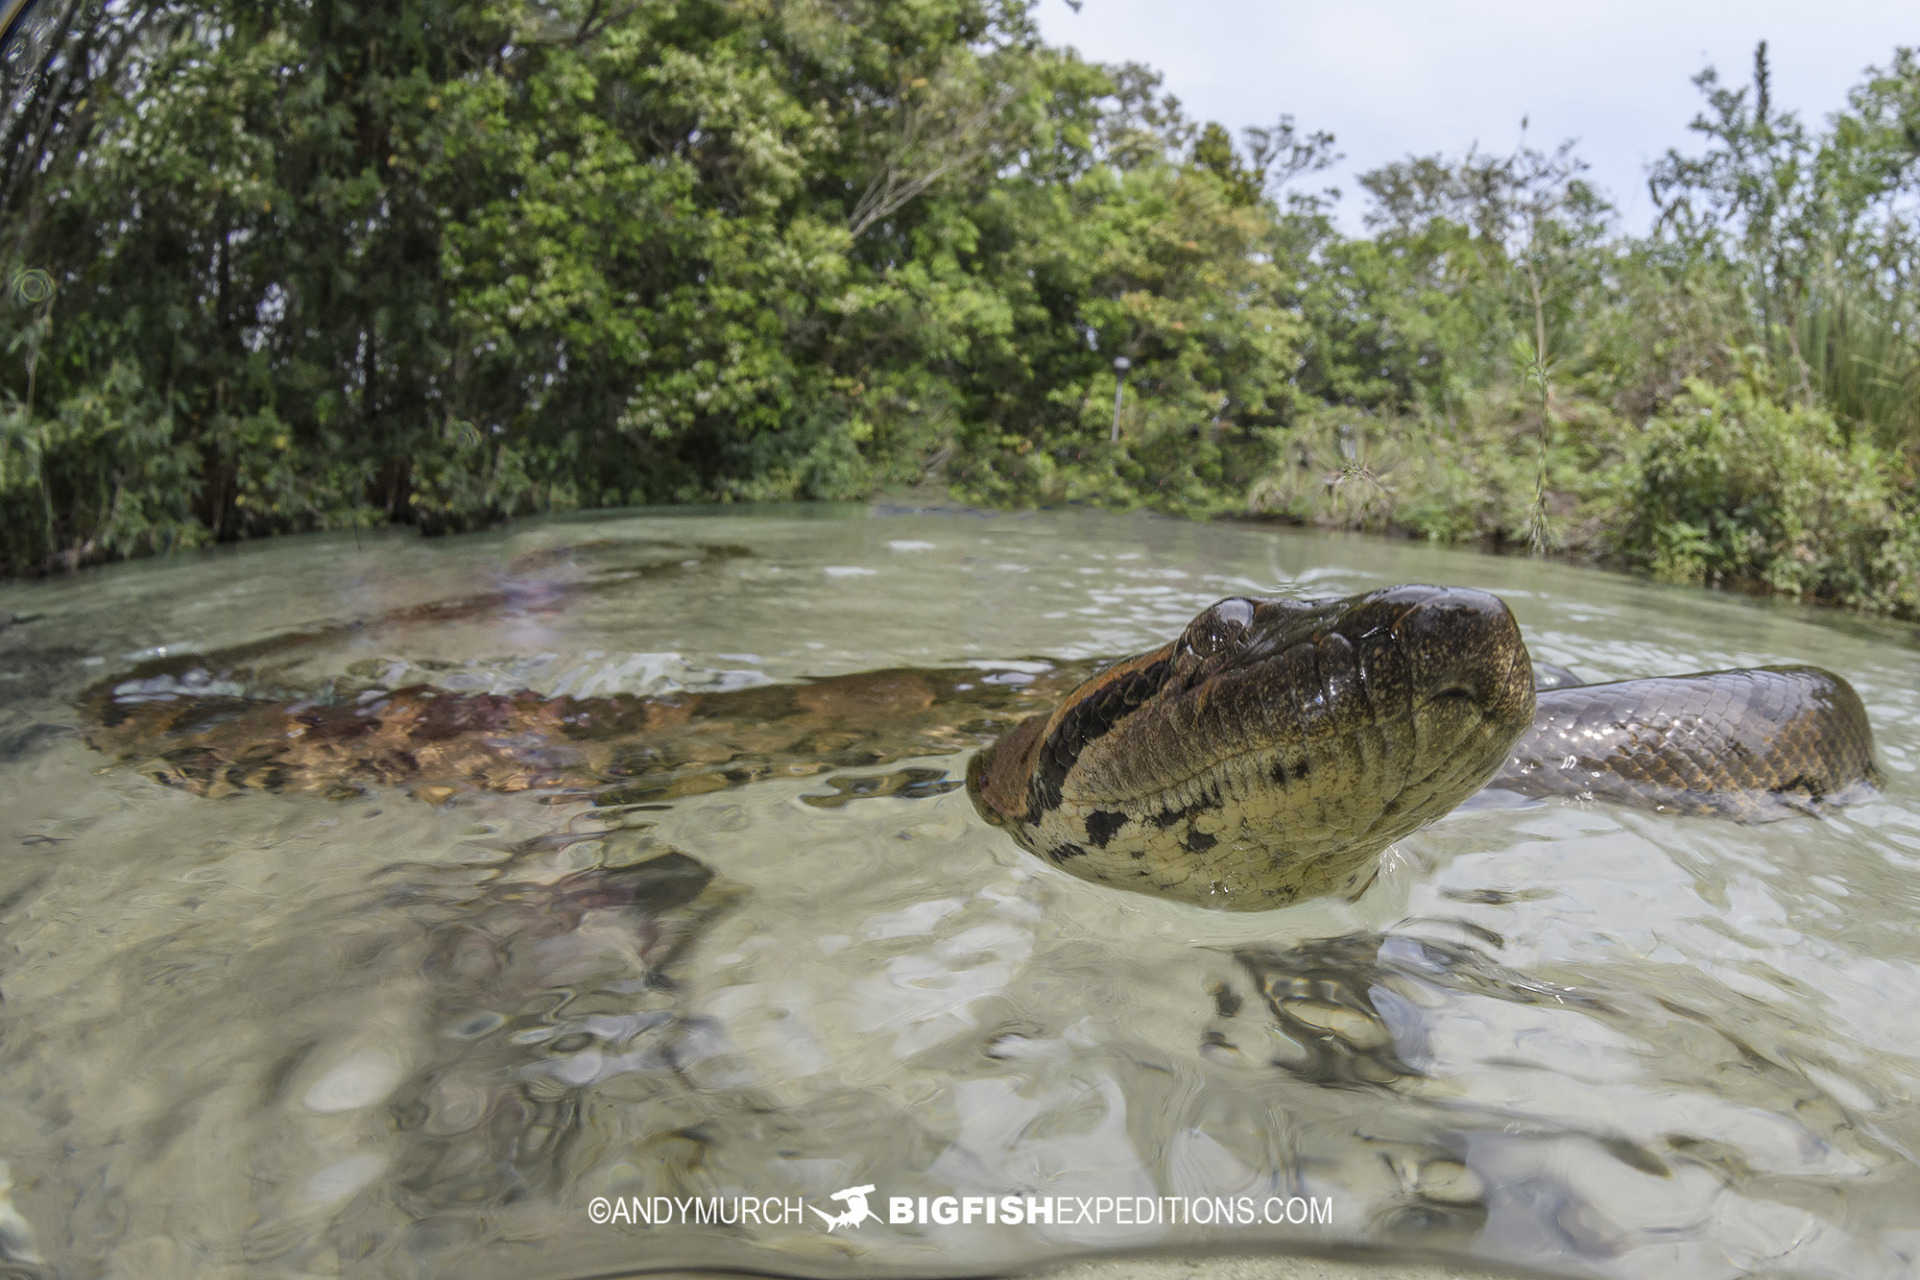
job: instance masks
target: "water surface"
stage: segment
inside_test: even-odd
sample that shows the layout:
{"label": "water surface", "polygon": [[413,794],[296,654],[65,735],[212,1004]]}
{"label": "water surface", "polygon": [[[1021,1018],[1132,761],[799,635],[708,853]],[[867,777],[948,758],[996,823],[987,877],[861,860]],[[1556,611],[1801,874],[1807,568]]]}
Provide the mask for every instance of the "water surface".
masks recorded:
{"label": "water surface", "polygon": [[[583,1275],[698,1262],[814,1276],[979,1271],[1120,1248],[1419,1250],[1567,1275],[1910,1277],[1920,1254],[1920,937],[1919,657],[1909,629],[1573,568],[1395,543],[1112,515],[792,511],[607,515],[432,542],[400,536],[301,539],[0,589],[0,796],[1,1151],[10,1181],[0,1240],[22,1275]],[[1364,897],[1237,916],[1110,891],[1039,864],[939,786],[834,805],[826,777],[773,778],[659,804],[605,807],[565,797],[461,791],[438,805],[378,787],[346,798],[253,789],[213,800],[160,786],[79,740],[81,691],[156,657],[283,639],[268,664],[283,689],[441,687],[594,696],[740,687],[890,667],[976,665],[986,678],[1016,681],[1050,661],[1117,656],[1161,642],[1226,593],[1343,594],[1403,580],[1484,586],[1509,600],[1536,656],[1595,680],[1781,662],[1818,662],[1853,681],[1879,737],[1885,793],[1835,816],[1753,828],[1567,801],[1461,812],[1397,846]],[[819,1223],[837,1189],[873,1184],[876,1209],[890,1196],[1173,1197],[1332,1202],[1331,1223],[1238,1226]],[[655,1226],[590,1220],[597,1196],[802,1199],[805,1223]],[[961,776],[963,754],[887,764],[932,778]],[[187,696],[218,682],[213,670],[138,696]]]}

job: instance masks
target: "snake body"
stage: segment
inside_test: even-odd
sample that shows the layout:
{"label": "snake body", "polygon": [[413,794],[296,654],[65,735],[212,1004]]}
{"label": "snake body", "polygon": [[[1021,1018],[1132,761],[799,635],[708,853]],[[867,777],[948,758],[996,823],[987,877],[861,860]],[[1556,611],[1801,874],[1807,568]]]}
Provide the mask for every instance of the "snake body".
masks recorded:
{"label": "snake body", "polygon": [[1535,718],[1490,786],[1530,796],[1569,796],[1618,802],[1661,811],[1720,815],[1744,821],[1764,821],[1847,800],[1874,782],[1873,739],[1861,698],[1844,679],[1817,667],[1787,666],[1641,679],[1539,691]]}
{"label": "snake body", "polygon": [[[1860,699],[1841,677],[1805,666],[1567,686],[1570,675],[1535,666],[1507,607],[1487,592],[1409,585],[1326,602],[1229,598],[1201,612],[1173,642],[1106,666],[1067,662],[1029,673],[962,668],[890,670],[725,691],[589,698],[460,693],[428,684],[285,689],[274,668],[330,644],[364,641],[417,612],[276,638],[219,654],[166,657],[98,685],[81,698],[87,742],[164,783],[211,797],[251,789],[345,796],[395,786],[436,804],[477,787],[609,806],[660,805],[769,778],[798,778],[982,748],[970,761],[966,783],[977,810],[1028,850],[1070,873],[1111,885],[1228,909],[1261,909],[1365,886],[1381,850],[1488,786],[1531,796],[1577,797],[1759,821],[1843,801],[1874,780],[1872,737]],[[804,794],[804,802],[827,809],[870,797],[938,795],[959,786],[938,769],[826,777],[835,794]]]}

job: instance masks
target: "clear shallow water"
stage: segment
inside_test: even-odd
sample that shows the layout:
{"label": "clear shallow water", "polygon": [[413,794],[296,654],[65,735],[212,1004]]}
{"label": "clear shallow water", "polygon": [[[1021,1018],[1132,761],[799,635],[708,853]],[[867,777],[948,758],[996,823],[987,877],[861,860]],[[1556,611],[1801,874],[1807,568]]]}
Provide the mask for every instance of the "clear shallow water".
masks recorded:
{"label": "clear shallow water", "polygon": [[[307,539],[0,590],[0,609],[28,618],[0,632],[0,1147],[11,1181],[0,1237],[25,1275],[592,1274],[699,1262],[827,1276],[972,1271],[1134,1246],[1302,1250],[1357,1243],[1602,1276],[1913,1276],[1920,1253],[1920,788],[1920,657],[1909,629],[1540,564],[1382,542],[1110,516],[792,512],[592,518],[464,539]],[[1400,845],[1362,899],[1232,916],[1100,889],[1040,865],[976,818],[963,792],[818,807],[823,778],[779,779],[628,811],[475,792],[436,807],[391,791],[345,800],[252,791],[212,801],[159,786],[77,740],[79,691],[160,651],[209,650],[383,616],[382,625],[312,635],[274,656],[275,680],[307,689],[331,680],[594,695],[727,687],[888,667],[1117,656],[1161,641],[1225,593],[1342,594],[1400,580],[1480,585],[1509,600],[1537,657],[1601,679],[1788,661],[1816,661],[1850,678],[1870,709],[1887,783],[1883,796],[1832,817],[1753,828],[1566,802],[1459,813]],[[1332,1202],[1330,1225],[913,1225],[643,1226],[589,1221],[594,1197],[796,1197],[827,1213],[834,1190],[871,1183],[884,1196],[1294,1197]],[[608,868],[623,868],[639,907],[595,897]],[[964,756],[904,762],[958,776]]]}

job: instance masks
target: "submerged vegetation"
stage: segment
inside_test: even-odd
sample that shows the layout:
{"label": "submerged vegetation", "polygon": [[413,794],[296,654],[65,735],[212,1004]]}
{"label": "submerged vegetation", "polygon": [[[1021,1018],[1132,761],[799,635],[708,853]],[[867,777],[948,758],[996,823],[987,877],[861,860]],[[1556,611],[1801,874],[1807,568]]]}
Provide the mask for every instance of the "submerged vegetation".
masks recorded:
{"label": "submerged vegetation", "polygon": [[1285,120],[1240,136],[1189,120],[1144,67],[1098,67],[1040,41],[1021,0],[645,0],[275,0],[40,3],[0,68],[0,340],[0,569],[17,574],[282,531],[404,522],[438,533],[548,509],[684,501],[849,497],[925,484],[998,505],[1083,501],[1205,515],[1244,514],[1599,556],[1678,580],[1742,583],[1920,617],[1920,329],[1920,61],[1903,49],[1818,130],[1772,108],[1764,45],[1743,87],[1702,74],[1701,153],[1667,156],[1648,176],[1661,216],[1647,235],[1623,233],[1571,149],[1408,159],[1365,175],[1366,233],[1344,234],[1312,177],[1334,160],[1333,139]]}

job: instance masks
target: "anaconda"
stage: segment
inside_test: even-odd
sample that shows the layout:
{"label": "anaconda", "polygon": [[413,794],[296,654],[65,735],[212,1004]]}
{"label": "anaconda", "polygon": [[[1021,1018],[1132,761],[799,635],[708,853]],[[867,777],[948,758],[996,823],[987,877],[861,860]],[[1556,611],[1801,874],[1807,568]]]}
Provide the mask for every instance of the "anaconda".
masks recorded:
{"label": "anaconda", "polygon": [[1746,670],[1537,690],[1533,665],[1513,616],[1497,597],[1474,590],[1403,586],[1330,602],[1228,598],[1197,616],[1176,641],[1114,665],[1067,694],[1051,713],[1031,717],[973,759],[968,778],[977,809],[1024,847],[1085,878],[1201,903],[1249,910],[1365,887],[1382,850],[1488,786],[1533,796],[1568,795],[1757,821],[1833,800],[1873,777],[1871,733],[1859,698],[1843,679],[1811,667]]}
{"label": "anaconda", "polygon": [[[969,668],[886,671],[722,692],[583,699],[456,693],[424,685],[385,690],[344,680],[300,698],[272,687],[273,645],[154,663],[95,687],[83,700],[90,744],[161,781],[209,796],[250,788],[346,794],[393,785],[436,803],[474,786],[613,805],[660,804],[773,776],[803,776],[980,748],[967,772],[975,807],[1025,848],[1079,877],[1217,907],[1257,910],[1366,884],[1381,850],[1488,786],[1533,796],[1579,796],[1756,821],[1841,800],[1873,779],[1872,737],[1859,699],[1843,679],[1813,668],[1763,669],[1558,688],[1540,680],[1506,605],[1485,592],[1411,585],[1328,602],[1229,598],[1201,613],[1174,642],[1112,664],[1064,663],[1029,676]],[[834,793],[804,798],[827,807],[874,795],[934,795],[961,785],[935,769],[828,778]]]}

